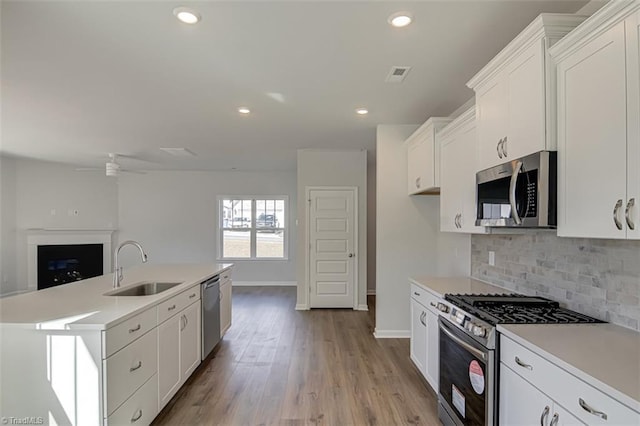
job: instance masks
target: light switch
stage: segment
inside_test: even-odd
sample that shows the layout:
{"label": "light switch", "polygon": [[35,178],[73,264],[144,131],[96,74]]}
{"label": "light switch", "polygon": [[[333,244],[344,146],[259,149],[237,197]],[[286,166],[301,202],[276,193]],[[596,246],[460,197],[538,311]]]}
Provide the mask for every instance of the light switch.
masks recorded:
{"label": "light switch", "polygon": [[495,266],[495,252],[493,251],[489,251],[489,265],[491,266]]}

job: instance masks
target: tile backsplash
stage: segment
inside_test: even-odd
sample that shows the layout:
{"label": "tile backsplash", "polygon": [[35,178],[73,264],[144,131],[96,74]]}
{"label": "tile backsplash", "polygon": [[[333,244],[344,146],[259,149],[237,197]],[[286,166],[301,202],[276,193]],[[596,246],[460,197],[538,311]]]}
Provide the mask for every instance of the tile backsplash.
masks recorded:
{"label": "tile backsplash", "polygon": [[[640,241],[558,238],[553,231],[527,231],[527,234],[481,235],[472,235],[471,276],[525,294],[543,296],[557,301],[568,308],[603,320],[640,331]],[[495,266],[489,266],[489,251],[495,251]]]}

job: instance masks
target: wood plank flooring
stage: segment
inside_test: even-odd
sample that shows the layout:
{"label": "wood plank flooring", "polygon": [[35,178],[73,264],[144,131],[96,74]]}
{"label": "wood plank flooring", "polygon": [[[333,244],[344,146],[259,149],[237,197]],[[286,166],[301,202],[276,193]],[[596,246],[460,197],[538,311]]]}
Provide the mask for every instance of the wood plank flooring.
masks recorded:
{"label": "wood plank flooring", "polygon": [[374,297],[369,300],[369,312],[335,309],[295,311],[296,287],[233,287],[233,319],[232,326],[214,352],[199,368],[154,421],[154,425],[378,425],[438,425],[436,395],[421,377],[409,359],[409,339],[376,339],[372,336],[374,324]]}

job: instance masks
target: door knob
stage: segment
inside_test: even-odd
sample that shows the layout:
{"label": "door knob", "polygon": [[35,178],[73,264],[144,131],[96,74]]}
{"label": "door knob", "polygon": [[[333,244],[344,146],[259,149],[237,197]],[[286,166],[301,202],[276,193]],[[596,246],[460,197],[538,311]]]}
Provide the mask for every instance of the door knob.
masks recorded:
{"label": "door knob", "polygon": [[349,253],[348,257],[351,258],[355,256],[355,254],[351,253]]}

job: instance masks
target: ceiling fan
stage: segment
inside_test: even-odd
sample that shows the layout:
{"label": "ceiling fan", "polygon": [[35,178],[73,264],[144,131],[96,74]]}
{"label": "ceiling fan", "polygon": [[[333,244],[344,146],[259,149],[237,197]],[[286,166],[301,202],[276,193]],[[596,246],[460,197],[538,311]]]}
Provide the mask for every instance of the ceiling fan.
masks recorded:
{"label": "ceiling fan", "polygon": [[118,157],[129,158],[135,158],[124,155],[113,153],[108,154],[109,159],[106,163],[104,169],[100,168],[76,168],[75,171],[92,171],[105,170],[106,176],[111,177],[118,177],[122,173],[126,173],[145,174],[145,172],[136,170],[122,168],[120,164],[117,161]]}

